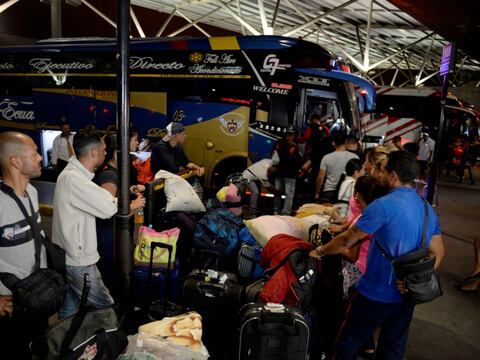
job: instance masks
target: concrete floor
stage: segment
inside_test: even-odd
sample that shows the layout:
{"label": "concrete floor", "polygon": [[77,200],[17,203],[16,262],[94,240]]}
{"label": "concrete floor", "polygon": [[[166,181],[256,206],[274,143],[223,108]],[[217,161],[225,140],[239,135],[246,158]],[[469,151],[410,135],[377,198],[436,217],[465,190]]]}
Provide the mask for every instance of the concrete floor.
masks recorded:
{"label": "concrete floor", "polygon": [[[473,294],[469,294],[458,291],[453,285],[461,283],[463,278],[469,274],[473,267],[474,256],[473,239],[480,236],[480,185],[456,185],[454,178],[447,178],[441,177],[438,184],[439,200],[438,212],[446,246],[446,256],[440,268],[440,273],[444,293],[442,297],[431,303],[417,306],[410,331],[405,359],[411,360],[444,359],[463,359],[467,360],[480,359],[480,292]],[[475,172],[476,184],[480,183],[480,169],[477,165]]]}
{"label": "concrete floor", "polygon": [[[476,360],[480,359],[480,292],[473,294],[461,293],[453,285],[461,283],[462,279],[471,272],[473,265],[473,239],[480,234],[480,169],[478,165],[475,169],[475,177],[476,185],[456,184],[454,177],[440,177],[438,184],[438,191],[439,203],[438,210],[446,246],[446,256],[440,268],[440,272],[444,293],[442,297],[431,303],[417,306],[411,326],[405,359],[410,360]],[[51,230],[51,218],[44,215],[44,224],[48,234]]]}

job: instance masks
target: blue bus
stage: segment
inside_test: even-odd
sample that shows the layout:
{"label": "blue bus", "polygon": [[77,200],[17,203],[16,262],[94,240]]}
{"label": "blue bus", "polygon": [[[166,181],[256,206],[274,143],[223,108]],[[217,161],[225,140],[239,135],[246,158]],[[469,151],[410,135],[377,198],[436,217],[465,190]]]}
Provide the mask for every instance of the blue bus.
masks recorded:
{"label": "blue bus", "polygon": [[[207,186],[221,183],[227,174],[244,169],[248,164],[269,156],[275,142],[291,124],[301,131],[311,111],[321,111],[323,116],[340,121],[352,129],[360,127],[361,112],[373,110],[375,102],[375,89],[369,82],[349,72],[348,66],[321,46],[304,40],[275,36],[240,36],[233,37],[132,39],[130,47],[130,110],[132,123],[142,137],[155,129],[163,129],[170,121],[180,121],[186,126],[188,135],[184,150],[192,161],[206,167],[205,182]],[[45,159],[44,166],[48,166],[48,150],[63,118],[69,122],[73,131],[88,125],[103,129],[116,124],[116,86],[117,52],[114,38],[43,40],[31,46],[0,47],[0,131],[16,129],[27,133],[35,139]]]}

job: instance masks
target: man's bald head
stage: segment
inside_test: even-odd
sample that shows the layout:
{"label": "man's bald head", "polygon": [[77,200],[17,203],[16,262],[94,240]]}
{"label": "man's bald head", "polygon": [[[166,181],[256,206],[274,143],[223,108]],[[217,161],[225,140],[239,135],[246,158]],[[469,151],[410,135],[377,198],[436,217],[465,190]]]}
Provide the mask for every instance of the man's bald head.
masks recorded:
{"label": "man's bald head", "polygon": [[26,148],[29,143],[34,141],[28,136],[19,132],[9,131],[7,132],[0,133],[0,165],[2,169],[7,166],[8,160],[13,156],[17,156],[21,154]]}

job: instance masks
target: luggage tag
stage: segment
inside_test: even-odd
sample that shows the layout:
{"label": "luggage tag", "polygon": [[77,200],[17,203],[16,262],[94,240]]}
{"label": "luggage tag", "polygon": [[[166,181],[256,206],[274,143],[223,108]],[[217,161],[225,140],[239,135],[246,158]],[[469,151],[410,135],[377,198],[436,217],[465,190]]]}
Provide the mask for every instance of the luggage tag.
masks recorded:
{"label": "luggage tag", "polygon": [[265,309],[275,313],[283,313],[285,310],[285,308],[283,304],[273,303],[270,302],[265,305]]}

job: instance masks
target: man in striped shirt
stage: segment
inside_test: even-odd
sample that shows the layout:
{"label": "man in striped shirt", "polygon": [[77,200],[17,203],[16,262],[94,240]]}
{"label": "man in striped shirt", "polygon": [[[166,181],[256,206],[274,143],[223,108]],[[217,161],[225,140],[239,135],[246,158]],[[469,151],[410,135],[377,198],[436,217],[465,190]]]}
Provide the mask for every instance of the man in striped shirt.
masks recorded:
{"label": "man in striped shirt", "polygon": [[[22,202],[33,220],[40,222],[37,191],[30,183],[30,179],[40,176],[41,172],[40,162],[42,159],[33,140],[26,135],[18,132],[5,132],[0,134],[0,166],[3,184],[10,186]],[[25,278],[31,274],[35,263],[35,249],[33,232],[18,205],[13,199],[2,191],[0,192],[0,272],[11,273],[21,279]],[[10,358],[20,359],[31,358],[28,346],[29,341],[41,332],[47,323],[47,319],[36,324],[28,324],[28,328],[16,322],[13,307],[13,301],[10,290],[0,281],[0,349],[3,356],[10,351],[14,352]],[[40,261],[41,268],[46,268],[46,259],[45,250],[42,246]],[[33,215],[30,205],[30,200],[33,207]]]}

